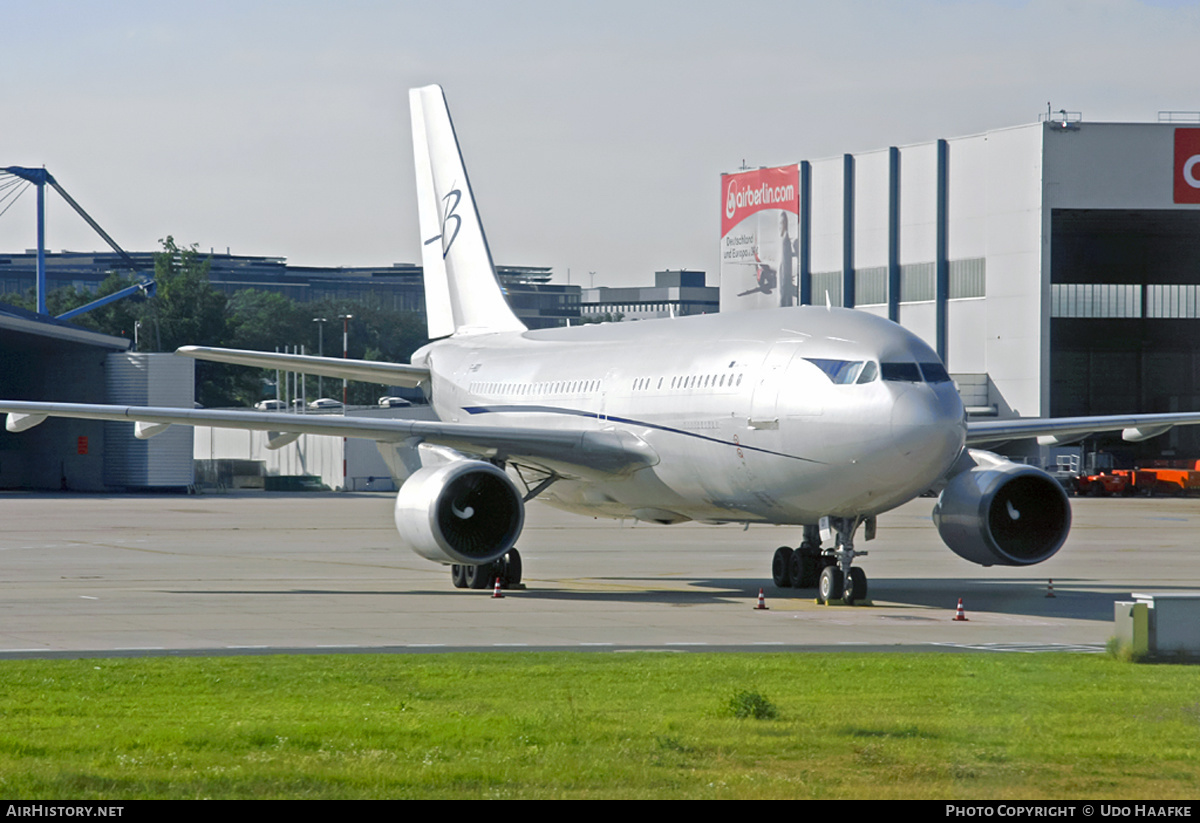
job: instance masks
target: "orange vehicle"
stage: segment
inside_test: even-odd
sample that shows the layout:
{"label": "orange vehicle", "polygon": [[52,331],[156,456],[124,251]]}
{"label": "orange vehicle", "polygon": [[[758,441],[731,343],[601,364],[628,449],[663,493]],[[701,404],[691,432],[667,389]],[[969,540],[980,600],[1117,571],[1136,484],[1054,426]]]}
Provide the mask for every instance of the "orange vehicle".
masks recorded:
{"label": "orange vehicle", "polygon": [[1103,472],[1093,475],[1081,475],[1075,478],[1076,487],[1075,492],[1080,495],[1101,496],[1124,495],[1131,494],[1128,473],[1118,470],[1110,472]]}
{"label": "orange vehicle", "polygon": [[1200,461],[1190,460],[1153,460],[1145,467],[1115,472],[1124,476],[1131,493],[1141,493],[1148,496],[1163,495],[1182,495],[1200,492]]}
{"label": "orange vehicle", "polygon": [[1056,461],[1054,473],[1068,494],[1098,496],[1129,495],[1130,479],[1127,472],[1116,470],[1114,458],[1111,453],[1078,449],[1062,449],[1055,457]]}

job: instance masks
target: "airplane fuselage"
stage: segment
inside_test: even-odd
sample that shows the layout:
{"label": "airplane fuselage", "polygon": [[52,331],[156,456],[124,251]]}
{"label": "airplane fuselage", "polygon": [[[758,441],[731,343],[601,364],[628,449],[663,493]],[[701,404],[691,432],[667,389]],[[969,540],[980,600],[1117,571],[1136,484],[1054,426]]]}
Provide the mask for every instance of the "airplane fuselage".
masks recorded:
{"label": "airplane fuselage", "polygon": [[922,340],[896,324],[861,311],[798,307],[778,310],[453,337],[430,344],[413,357],[431,370],[432,404],[441,420],[486,425],[629,432],[650,446],[658,462],[627,475],[563,476],[540,497],[548,503],[574,512],[666,522],[686,520],[810,524],[827,515],[850,517],[884,512],[922,493],[942,477],[963,449],[966,429],[962,402],[935,354]]}

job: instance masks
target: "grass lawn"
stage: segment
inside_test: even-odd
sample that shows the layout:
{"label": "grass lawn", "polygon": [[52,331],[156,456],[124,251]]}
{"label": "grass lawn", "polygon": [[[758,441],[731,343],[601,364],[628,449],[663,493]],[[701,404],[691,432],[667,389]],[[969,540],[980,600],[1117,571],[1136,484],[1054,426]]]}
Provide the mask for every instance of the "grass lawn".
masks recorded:
{"label": "grass lawn", "polygon": [[1170,799],[1200,796],[1200,668],[1181,665],[1138,665],[1099,655],[1017,654],[809,654],[531,653],[478,654],[270,656],[0,662],[0,795],[11,799],[536,797]]}

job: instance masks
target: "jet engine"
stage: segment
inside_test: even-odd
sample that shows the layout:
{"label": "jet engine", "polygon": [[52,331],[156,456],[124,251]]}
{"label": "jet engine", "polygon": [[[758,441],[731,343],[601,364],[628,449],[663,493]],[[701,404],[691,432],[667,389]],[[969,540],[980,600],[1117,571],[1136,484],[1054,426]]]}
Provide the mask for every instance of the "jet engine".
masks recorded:
{"label": "jet engine", "polygon": [[395,523],[402,541],[424,558],[445,564],[482,565],[502,557],[515,543],[523,527],[524,510],[522,498],[513,482],[502,470],[487,462],[472,460],[458,460],[447,464],[423,468],[412,474],[403,484],[397,496],[394,512]]}
{"label": "jet engine", "polygon": [[1031,466],[1014,463],[989,452],[971,451],[969,455],[971,466],[951,477],[934,507],[933,518],[943,541],[960,557],[983,566],[1000,565],[1020,566],[1036,564],[1053,556],[1064,543],[1070,529],[1071,513],[1068,499],[1062,487],[1046,472]]}

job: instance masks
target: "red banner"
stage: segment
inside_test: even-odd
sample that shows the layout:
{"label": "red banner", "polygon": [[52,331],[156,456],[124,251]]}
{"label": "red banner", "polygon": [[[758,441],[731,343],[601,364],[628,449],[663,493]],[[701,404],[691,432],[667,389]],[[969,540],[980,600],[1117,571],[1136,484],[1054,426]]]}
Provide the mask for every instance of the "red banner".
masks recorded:
{"label": "red banner", "polygon": [[1174,203],[1200,203],[1200,128],[1176,128],[1175,133],[1174,185]]}
{"label": "red banner", "polygon": [[727,235],[730,230],[755,213],[767,209],[779,209],[795,214],[799,212],[798,165],[792,165],[733,174],[722,175],[723,195],[722,218],[722,236]]}

